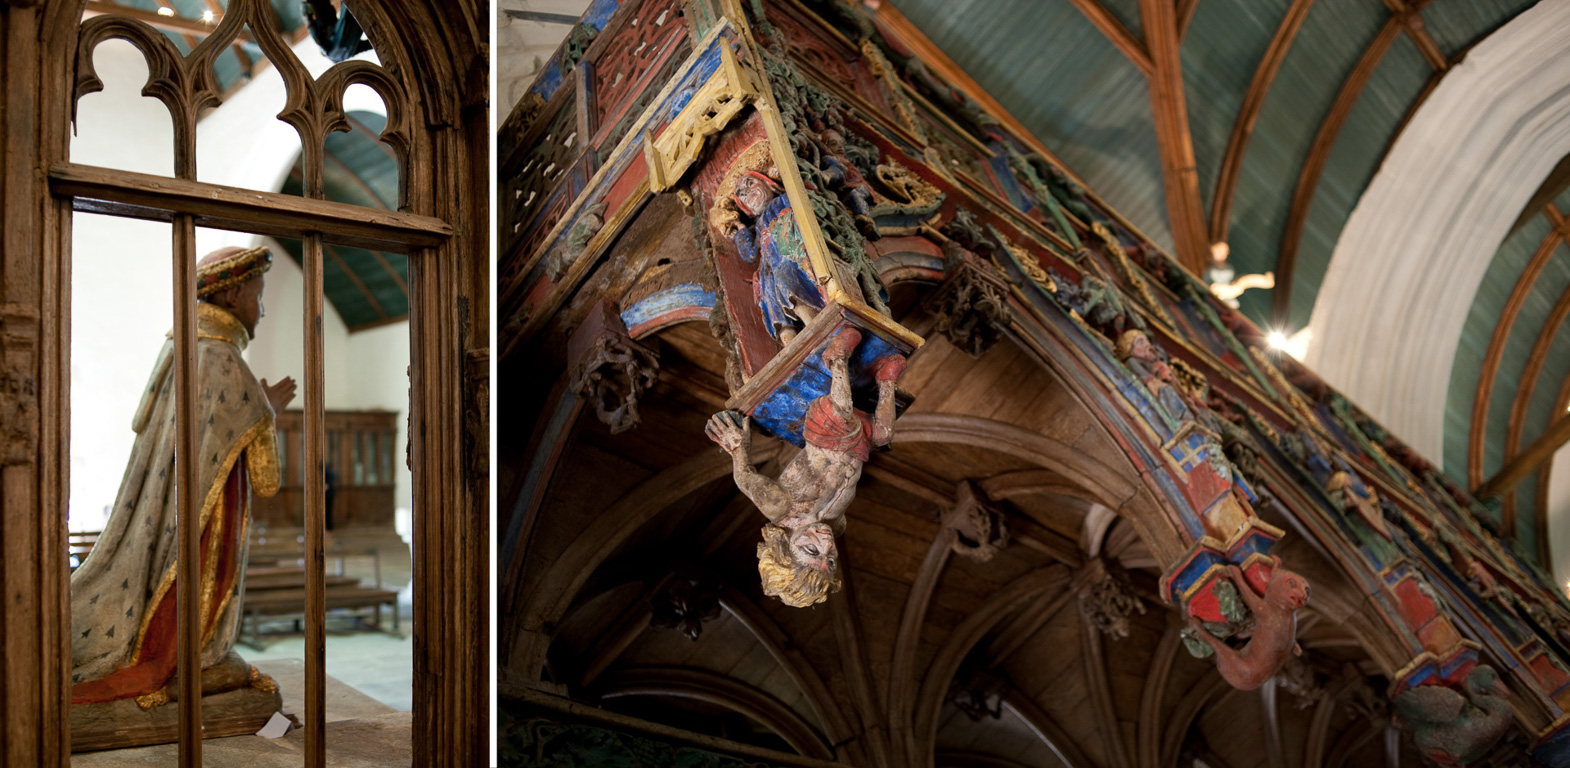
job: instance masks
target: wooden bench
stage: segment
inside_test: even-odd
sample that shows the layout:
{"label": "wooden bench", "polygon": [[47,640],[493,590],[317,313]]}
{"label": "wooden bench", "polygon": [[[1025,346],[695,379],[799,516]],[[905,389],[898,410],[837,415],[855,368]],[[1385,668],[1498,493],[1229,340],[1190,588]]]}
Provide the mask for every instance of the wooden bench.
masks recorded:
{"label": "wooden bench", "polygon": [[[262,622],[267,619],[294,618],[296,632],[300,630],[306,610],[306,576],[300,549],[284,543],[263,548],[253,546],[246,570],[242,607],[240,640],[258,650],[265,648],[261,630]],[[370,628],[383,631],[382,606],[390,606],[392,614],[391,634],[402,637],[397,591],[380,588],[379,557],[375,568],[377,587],[363,587],[359,579],[342,574],[342,555],[334,553],[339,559],[339,574],[328,573],[325,577],[327,612],[372,609]],[[363,614],[354,614],[363,625],[366,618]]]}
{"label": "wooden bench", "polygon": [[71,572],[75,570],[80,566],[92,549],[101,535],[101,531],[68,532],[68,561]]}

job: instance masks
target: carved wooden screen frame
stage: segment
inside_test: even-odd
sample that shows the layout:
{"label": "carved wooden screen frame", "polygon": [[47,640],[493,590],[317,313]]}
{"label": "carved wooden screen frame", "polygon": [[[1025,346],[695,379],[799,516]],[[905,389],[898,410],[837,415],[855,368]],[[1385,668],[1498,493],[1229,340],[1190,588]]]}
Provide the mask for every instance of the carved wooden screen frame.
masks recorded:
{"label": "carved wooden screen frame", "polygon": [[[12,393],[0,406],[27,418],[10,421],[0,467],[0,698],[0,764],[63,766],[69,762],[69,593],[65,563],[65,509],[68,496],[70,263],[72,209],[170,221],[174,229],[177,345],[189,361],[194,339],[194,227],[199,225],[307,240],[308,317],[321,316],[320,244],[323,240],[409,253],[411,386],[408,458],[413,474],[415,515],[414,754],[416,765],[484,760],[489,677],[484,652],[488,587],[485,553],[473,551],[488,537],[484,434],[488,428],[488,328],[486,63],[480,9],[472,0],[395,0],[354,6],[384,65],[347,64],[291,93],[282,119],[318,141],[301,140],[320,168],[320,137],[339,125],[342,89],[357,81],[377,90],[389,107],[389,136],[402,164],[401,212],[371,211],[320,200],[319,172],[305,199],[223,188],[195,181],[193,153],[176,160],[176,179],[96,169],[68,162],[70,127],[76,97],[91,85],[91,71],[75,67],[78,48],[109,37],[127,37],[149,59],[151,95],[169,105],[178,140],[190,141],[199,108],[214,104],[216,89],[198,63],[226,46],[242,23],[263,18],[266,2],[235,0],[225,21],[189,56],[172,55],[160,36],[115,20],[81,22],[86,0],[0,0],[0,61],[9,87],[0,92],[0,122],[7,161],[0,173],[0,209],[5,247],[0,249],[0,379]],[[276,39],[262,47],[276,63],[294,58]],[[320,376],[305,383],[307,405],[322,403]],[[310,765],[323,763],[321,727],[309,743]],[[201,743],[187,739],[181,764],[190,764]],[[188,388],[195,371],[188,363],[177,373]],[[320,336],[308,344],[320,360]],[[186,732],[200,721],[183,714]],[[274,27],[250,23],[254,34]]]}

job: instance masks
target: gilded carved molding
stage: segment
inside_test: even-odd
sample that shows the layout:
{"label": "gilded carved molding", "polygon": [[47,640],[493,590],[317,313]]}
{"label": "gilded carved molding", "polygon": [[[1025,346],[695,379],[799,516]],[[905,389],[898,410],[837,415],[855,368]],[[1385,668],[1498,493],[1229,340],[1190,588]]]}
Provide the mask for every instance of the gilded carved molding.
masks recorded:
{"label": "gilded carved molding", "polygon": [[651,192],[663,192],[676,185],[697,160],[709,138],[719,133],[746,107],[759,99],[758,77],[750,65],[743,66],[730,46],[721,46],[721,64],[658,137],[649,136],[645,128],[645,157],[649,173],[649,188]]}

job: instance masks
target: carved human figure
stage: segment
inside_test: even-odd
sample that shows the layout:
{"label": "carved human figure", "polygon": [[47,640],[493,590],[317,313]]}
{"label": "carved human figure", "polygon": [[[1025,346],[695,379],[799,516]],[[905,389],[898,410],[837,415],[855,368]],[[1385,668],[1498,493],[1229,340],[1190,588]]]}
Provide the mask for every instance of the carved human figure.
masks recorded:
{"label": "carved human figure", "polygon": [[[288,377],[273,385],[257,381],[242,355],[264,311],[262,296],[271,256],[267,249],[224,248],[198,262],[197,391],[190,412],[198,429],[197,486],[194,496],[200,507],[202,568],[189,576],[200,579],[202,669],[243,664],[232,652],[240,617],[239,583],[245,557],[251,493],[271,497],[280,485],[274,416],[294,398],[295,382]],[[176,672],[175,582],[177,493],[175,373],[173,339],[164,345],[131,425],[136,435],[122,484],[106,527],[83,565],[71,575],[72,704],[91,704],[135,697],[151,706]]]}
{"label": "carved human figure", "polygon": [[1484,756],[1512,725],[1513,717],[1508,691],[1490,666],[1480,664],[1463,680],[1461,693],[1440,685],[1420,685],[1404,691],[1394,698],[1393,705],[1401,720],[1411,729],[1414,742],[1427,758],[1442,766],[1465,765]]}
{"label": "carved human figure", "polygon": [[1116,351],[1118,357],[1145,385],[1175,419],[1192,419],[1193,415],[1184,392],[1171,367],[1162,357],[1160,352],[1144,332],[1137,329],[1130,329],[1122,333],[1118,340]]}
{"label": "carved human figure", "polygon": [[821,129],[819,136],[822,150],[817,163],[821,173],[833,187],[838,189],[840,198],[850,210],[861,234],[868,239],[879,239],[879,234],[871,215],[871,208],[873,201],[873,190],[861,172],[847,156],[845,137],[837,130],[830,127]]}
{"label": "carved human figure", "polygon": [[1218,671],[1225,680],[1235,688],[1242,690],[1255,690],[1276,674],[1292,653],[1300,653],[1296,646],[1296,611],[1308,603],[1310,587],[1304,577],[1283,568],[1279,557],[1272,556],[1273,568],[1264,595],[1257,595],[1237,565],[1228,565],[1228,572],[1255,621],[1252,639],[1241,649],[1236,650],[1204,629],[1197,618],[1190,617],[1189,622],[1193,634],[1212,647],[1215,653]]}
{"label": "carved human figure", "polygon": [[1222,240],[1212,244],[1211,251],[1211,263],[1204,272],[1204,278],[1211,292],[1228,307],[1236,310],[1239,306],[1238,297],[1248,289],[1271,289],[1275,285],[1273,271],[1260,274],[1247,274],[1238,276],[1228,260],[1230,252],[1228,244]]}
{"label": "carved human figure", "polygon": [[764,173],[749,170],[736,180],[733,202],[743,215],[752,218],[751,226],[738,223],[730,234],[743,261],[758,265],[754,288],[767,328],[783,345],[795,337],[798,325],[808,323],[824,305],[824,297],[810,273],[805,246],[792,216],[790,201],[776,182]]}
{"label": "carved human figure", "polygon": [[724,411],[709,418],[705,433],[733,457],[733,474],[738,487],[769,518],[757,551],[764,592],[794,607],[805,607],[822,601],[840,586],[835,535],[844,530],[844,513],[854,497],[863,466],[873,446],[887,445],[892,440],[896,382],[905,367],[905,357],[893,354],[879,361],[875,372],[879,396],[874,414],[866,414],[853,406],[847,361],[862,336],[848,326],[832,338],[821,355],[832,376],[829,393],[810,402],[803,424],[804,447],[775,480],[762,475],[752,466],[750,420],[735,411]]}

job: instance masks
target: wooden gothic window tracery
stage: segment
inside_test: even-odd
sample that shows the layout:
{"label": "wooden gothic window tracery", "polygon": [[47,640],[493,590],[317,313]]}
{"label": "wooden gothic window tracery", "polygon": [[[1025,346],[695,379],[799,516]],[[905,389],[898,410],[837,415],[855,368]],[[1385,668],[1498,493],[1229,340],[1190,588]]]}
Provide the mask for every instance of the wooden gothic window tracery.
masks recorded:
{"label": "wooden gothic window tracery", "polygon": [[[453,235],[453,228],[442,219],[409,213],[411,164],[429,162],[409,93],[398,76],[376,63],[356,59],[336,64],[313,78],[278,29],[276,14],[268,0],[230,0],[210,34],[188,52],[143,20],[115,14],[92,16],[81,24],[76,51],[72,116],[82,96],[104,88],[92,61],[95,47],[111,38],[127,41],[142,54],[149,72],[142,92],[166,106],[174,128],[174,172],[171,178],[66,162],[48,168],[51,193],[70,198],[73,210],[168,222],[172,228],[173,293],[176,403],[196,402],[196,228],[200,226],[301,241],[303,246],[305,355],[303,441],[282,448],[288,471],[300,474],[304,488],[307,565],[305,690],[306,766],[325,766],[324,537],[324,479],[322,470],[328,447],[324,426],[323,249],[335,244],[408,254],[411,259],[435,258],[435,249]],[[243,42],[256,44],[280,74],[288,96],[277,118],[298,132],[301,150],[299,167],[302,196],[245,190],[199,181],[197,174],[198,121],[226,97],[215,73],[216,61]],[[323,187],[327,135],[358,128],[344,106],[345,94],[352,86],[370,87],[386,106],[386,124],[376,137],[392,154],[399,177],[398,211],[328,201]],[[201,766],[202,737],[198,579],[177,578],[179,747],[181,766]],[[196,509],[198,427],[189,407],[179,409],[175,426],[179,509]],[[197,572],[200,529],[194,515],[179,515],[177,575]],[[390,476],[392,448],[385,436],[380,442],[378,476]]]}

